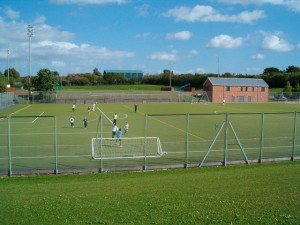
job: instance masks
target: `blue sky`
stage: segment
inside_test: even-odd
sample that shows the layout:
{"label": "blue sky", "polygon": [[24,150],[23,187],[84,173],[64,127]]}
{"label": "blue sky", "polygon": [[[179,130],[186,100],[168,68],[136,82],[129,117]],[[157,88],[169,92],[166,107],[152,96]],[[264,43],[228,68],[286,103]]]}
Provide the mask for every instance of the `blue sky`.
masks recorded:
{"label": "blue sky", "polygon": [[56,71],[62,76],[72,73],[79,73],[92,72],[95,67],[102,71],[106,69],[125,69],[142,70],[146,74],[159,74],[165,69],[172,69],[175,74],[190,73],[208,73],[261,74],[266,67],[274,67],[283,70],[292,65],[300,67],[300,0],[149,0],[0,0],[0,71],[4,72],[8,65],[20,72],[21,76],[27,76],[29,72],[29,39],[27,33],[27,25],[31,23],[34,27],[34,35],[31,39],[31,75],[35,75],[39,69],[46,68]]}

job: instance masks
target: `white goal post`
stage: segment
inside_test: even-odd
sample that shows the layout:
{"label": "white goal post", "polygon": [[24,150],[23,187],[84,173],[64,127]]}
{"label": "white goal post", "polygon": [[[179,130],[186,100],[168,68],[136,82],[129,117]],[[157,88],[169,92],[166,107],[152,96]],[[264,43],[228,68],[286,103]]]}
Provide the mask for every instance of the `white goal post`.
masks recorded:
{"label": "white goal post", "polygon": [[163,154],[159,137],[134,137],[130,138],[122,138],[121,142],[116,138],[92,138],[92,159],[111,159],[134,158],[155,157],[159,157],[163,155]]}

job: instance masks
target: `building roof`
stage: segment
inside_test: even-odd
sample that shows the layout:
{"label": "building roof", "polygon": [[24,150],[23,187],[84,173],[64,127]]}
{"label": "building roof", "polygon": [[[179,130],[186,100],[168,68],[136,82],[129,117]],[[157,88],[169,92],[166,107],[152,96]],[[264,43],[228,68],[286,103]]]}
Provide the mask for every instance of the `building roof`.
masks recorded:
{"label": "building roof", "polygon": [[209,80],[213,86],[247,86],[264,87],[268,87],[268,85],[263,79],[249,78],[224,78],[210,77],[206,79]]}
{"label": "building roof", "polygon": [[125,73],[129,74],[136,73],[144,73],[140,70],[104,70],[104,72],[109,73],[121,73],[119,74]]}

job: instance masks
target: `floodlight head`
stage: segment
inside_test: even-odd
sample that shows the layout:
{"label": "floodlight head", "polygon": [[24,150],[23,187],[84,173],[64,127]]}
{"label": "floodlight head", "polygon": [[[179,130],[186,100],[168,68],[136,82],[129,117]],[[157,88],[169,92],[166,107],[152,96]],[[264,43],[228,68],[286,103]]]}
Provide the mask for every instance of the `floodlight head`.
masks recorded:
{"label": "floodlight head", "polygon": [[28,25],[27,28],[28,33],[26,34],[30,37],[34,36],[33,35],[34,29],[33,30],[33,25]]}

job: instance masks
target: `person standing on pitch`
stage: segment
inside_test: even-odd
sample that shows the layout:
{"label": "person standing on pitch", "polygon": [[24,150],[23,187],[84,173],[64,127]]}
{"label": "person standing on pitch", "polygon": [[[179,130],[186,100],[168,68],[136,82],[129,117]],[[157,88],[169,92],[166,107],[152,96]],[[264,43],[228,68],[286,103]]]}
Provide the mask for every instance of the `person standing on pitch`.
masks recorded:
{"label": "person standing on pitch", "polygon": [[117,133],[118,129],[119,130],[117,126],[116,125],[115,123],[112,128],[112,138],[114,138]]}
{"label": "person standing on pitch", "polygon": [[88,124],[88,121],[86,117],[83,119],[84,127],[85,128],[86,128]]}
{"label": "person standing on pitch", "polygon": [[118,116],[116,112],[113,116],[113,124],[116,125],[117,123]]}
{"label": "person standing on pitch", "polygon": [[72,106],[72,110],[74,113],[75,109],[75,104],[73,104]]}
{"label": "person standing on pitch", "polygon": [[121,148],[122,146],[122,133],[123,133],[121,129],[122,128],[120,128],[117,133],[117,139],[119,140],[119,144]]}
{"label": "person standing on pitch", "polygon": [[138,107],[136,103],[134,107],[135,112],[137,112]]}
{"label": "person standing on pitch", "polygon": [[124,135],[128,132],[129,128],[129,126],[128,122],[126,122],[124,127],[125,133],[124,131]]}
{"label": "person standing on pitch", "polygon": [[70,119],[70,123],[72,128],[74,128],[74,124],[75,120],[73,116],[71,116]]}

